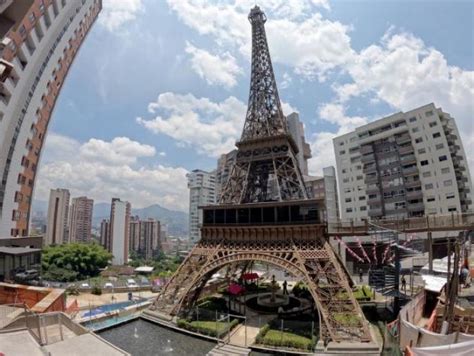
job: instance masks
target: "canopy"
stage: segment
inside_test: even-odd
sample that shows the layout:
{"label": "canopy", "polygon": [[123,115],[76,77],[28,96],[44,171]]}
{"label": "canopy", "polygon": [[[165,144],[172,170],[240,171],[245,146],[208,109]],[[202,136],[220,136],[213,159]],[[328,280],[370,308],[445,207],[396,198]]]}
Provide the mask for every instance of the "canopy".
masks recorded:
{"label": "canopy", "polygon": [[245,280],[254,280],[259,278],[259,275],[257,273],[253,272],[247,272],[242,275],[242,279]]}
{"label": "canopy", "polygon": [[228,292],[233,295],[238,295],[244,292],[245,290],[246,289],[238,284],[233,283],[233,284],[230,285],[228,289]]}

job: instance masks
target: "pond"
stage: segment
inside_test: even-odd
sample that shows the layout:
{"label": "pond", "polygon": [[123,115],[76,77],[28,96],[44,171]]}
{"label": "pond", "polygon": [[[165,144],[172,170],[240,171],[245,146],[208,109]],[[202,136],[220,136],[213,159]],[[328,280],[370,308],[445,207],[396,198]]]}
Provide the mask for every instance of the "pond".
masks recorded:
{"label": "pond", "polygon": [[189,356],[194,355],[206,355],[210,350],[216,346],[216,343],[185,335],[141,319],[99,332],[98,335],[115,345],[135,356],[152,356],[159,355],[180,356],[185,355]]}

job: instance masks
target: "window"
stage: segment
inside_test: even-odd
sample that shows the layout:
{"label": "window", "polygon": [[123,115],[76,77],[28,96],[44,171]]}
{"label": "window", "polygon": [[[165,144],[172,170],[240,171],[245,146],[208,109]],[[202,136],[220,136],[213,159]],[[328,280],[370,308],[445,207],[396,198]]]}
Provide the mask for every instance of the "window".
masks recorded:
{"label": "window", "polygon": [[455,193],[447,193],[446,195],[446,199],[454,199],[455,197]]}
{"label": "window", "polygon": [[442,174],[446,174],[450,172],[450,168],[448,167],[444,167],[446,168],[442,168],[441,171]]}
{"label": "window", "polygon": [[439,150],[444,148],[444,144],[442,143],[438,144],[437,143],[435,147],[438,151]]}
{"label": "window", "polygon": [[341,150],[339,153],[340,155],[345,154],[345,150]]}
{"label": "window", "polygon": [[362,180],[363,178],[363,176],[357,176],[356,179],[358,180]]}
{"label": "window", "polygon": [[366,211],[367,209],[367,207],[366,206],[362,206],[361,208],[360,206],[360,211]]}
{"label": "window", "polygon": [[347,169],[342,169],[342,173],[344,174],[347,173]]}
{"label": "window", "polygon": [[360,196],[359,199],[359,201],[366,200],[366,196]]}
{"label": "window", "polygon": [[344,145],[344,142],[340,142],[339,145],[342,146]]}
{"label": "window", "polygon": [[412,129],[413,134],[414,133],[419,132],[419,127],[415,127],[413,128]]}
{"label": "window", "polygon": [[439,138],[441,136],[440,132],[435,133],[433,134],[433,138]]}
{"label": "window", "polygon": [[437,122],[430,122],[429,125],[429,127],[433,127],[437,126]]}
{"label": "window", "polygon": [[435,201],[435,197],[433,196],[431,196],[427,198],[427,202],[431,202]]}
{"label": "window", "polygon": [[430,183],[425,185],[425,189],[428,190],[433,189],[433,185],[434,184]]}
{"label": "window", "polygon": [[343,181],[343,183],[348,183],[349,182],[349,178],[344,178]]}
{"label": "window", "polygon": [[32,24],[35,22],[36,18],[35,14],[32,12],[31,14],[30,12],[29,19]]}
{"label": "window", "polygon": [[346,193],[350,193],[351,192],[351,188],[345,188],[344,191]]}
{"label": "window", "polygon": [[410,119],[409,117],[409,122],[415,122],[417,120],[416,117],[411,117]]}
{"label": "window", "polygon": [[433,111],[427,111],[426,113],[425,111],[425,116],[428,117],[430,117],[434,115]]}
{"label": "window", "polygon": [[422,154],[426,153],[426,149],[424,148],[422,148],[418,150],[418,154]]}
{"label": "window", "polygon": [[26,35],[26,29],[24,25],[21,25],[19,29],[19,32],[22,37],[25,37]]}
{"label": "window", "polygon": [[415,143],[419,143],[423,142],[423,138],[421,137],[415,139]]}
{"label": "window", "polygon": [[350,198],[345,198],[345,202],[348,203],[349,203],[353,200]]}
{"label": "window", "polygon": [[445,161],[447,160],[447,156],[445,155],[441,156],[440,155],[439,160],[440,162]]}
{"label": "window", "polygon": [[429,164],[428,160],[424,160],[420,162],[421,166],[425,166]]}
{"label": "window", "polygon": [[422,176],[426,178],[429,177],[431,177],[431,172],[427,171],[429,172],[423,172]]}
{"label": "window", "polygon": [[448,212],[453,212],[457,211],[456,207],[448,207]]}
{"label": "window", "polygon": [[350,213],[354,210],[351,208],[347,208],[346,211],[348,213]]}
{"label": "window", "polygon": [[452,180],[445,180],[443,183],[443,184],[445,187],[450,186],[452,186],[453,183]]}

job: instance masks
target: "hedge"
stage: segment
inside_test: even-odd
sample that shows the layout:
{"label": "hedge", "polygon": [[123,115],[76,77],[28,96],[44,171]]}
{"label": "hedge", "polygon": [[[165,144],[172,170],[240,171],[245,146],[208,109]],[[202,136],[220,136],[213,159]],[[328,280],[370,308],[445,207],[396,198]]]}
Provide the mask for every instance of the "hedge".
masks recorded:
{"label": "hedge", "polygon": [[214,337],[219,337],[233,329],[239,322],[236,318],[229,323],[225,322],[213,321],[188,321],[183,319],[179,319],[177,323],[178,327],[183,328],[187,330],[195,332]]}
{"label": "hedge", "polygon": [[256,338],[256,343],[269,346],[280,347],[284,347],[302,350],[312,350],[316,344],[316,338],[314,335],[312,339],[292,333],[288,332],[282,332],[278,330],[270,329],[270,325],[265,325],[260,331]]}

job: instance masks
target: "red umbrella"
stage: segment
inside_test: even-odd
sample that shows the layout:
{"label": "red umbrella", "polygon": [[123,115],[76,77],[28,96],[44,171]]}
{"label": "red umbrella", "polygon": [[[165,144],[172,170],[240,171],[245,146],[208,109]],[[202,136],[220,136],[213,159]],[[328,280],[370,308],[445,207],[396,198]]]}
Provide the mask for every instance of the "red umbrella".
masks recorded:
{"label": "red umbrella", "polygon": [[230,285],[228,289],[228,292],[233,295],[237,295],[243,293],[245,290],[246,289],[238,284],[233,283],[233,284]]}

